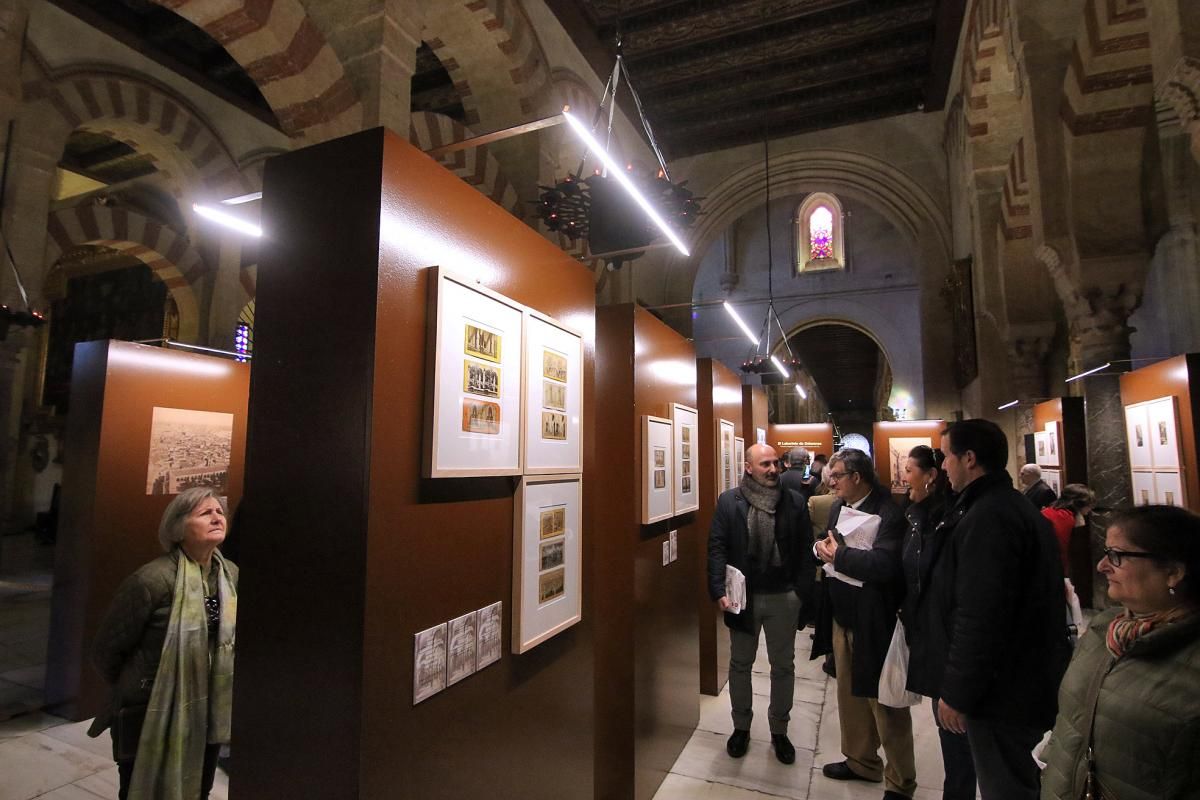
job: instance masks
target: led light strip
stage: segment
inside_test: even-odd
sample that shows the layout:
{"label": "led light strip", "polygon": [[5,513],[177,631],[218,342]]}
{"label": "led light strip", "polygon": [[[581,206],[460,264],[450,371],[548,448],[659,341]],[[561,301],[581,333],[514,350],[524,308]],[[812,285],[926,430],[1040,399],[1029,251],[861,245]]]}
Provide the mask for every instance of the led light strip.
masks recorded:
{"label": "led light strip", "polygon": [[725,301],[723,304],[725,309],[738,325],[745,334],[757,348],[759,340],[729,302]]}
{"label": "led light strip", "polygon": [[198,215],[237,231],[255,237],[260,237],[264,234],[262,228],[239,218],[209,207],[193,203],[192,209]]}

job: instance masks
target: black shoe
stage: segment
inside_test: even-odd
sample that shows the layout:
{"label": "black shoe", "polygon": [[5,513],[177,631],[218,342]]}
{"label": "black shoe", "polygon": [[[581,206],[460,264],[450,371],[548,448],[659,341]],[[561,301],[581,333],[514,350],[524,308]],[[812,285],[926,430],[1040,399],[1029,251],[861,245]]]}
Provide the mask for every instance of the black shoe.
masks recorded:
{"label": "black shoe", "polygon": [[749,730],[735,730],[728,740],[726,748],[729,755],[734,758],[741,758],[746,754],[748,747],[750,738],[750,734]]}
{"label": "black shoe", "polygon": [[822,768],[822,772],[825,777],[833,779],[846,781],[851,780],[858,780],[879,783],[882,779],[870,779],[859,775],[850,769],[846,761],[826,764]]}
{"label": "black shoe", "polygon": [[883,800],[912,800],[911,798],[898,792],[887,790],[883,796]]}
{"label": "black shoe", "polygon": [[772,745],[774,749],[776,757],[781,763],[789,765],[794,763],[796,754],[795,749],[786,734],[772,734]]}

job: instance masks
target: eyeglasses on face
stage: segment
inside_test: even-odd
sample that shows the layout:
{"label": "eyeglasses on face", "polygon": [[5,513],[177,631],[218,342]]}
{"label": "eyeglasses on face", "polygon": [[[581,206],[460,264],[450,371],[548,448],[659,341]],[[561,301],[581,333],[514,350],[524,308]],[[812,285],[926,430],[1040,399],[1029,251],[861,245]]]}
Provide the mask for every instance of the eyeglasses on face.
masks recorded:
{"label": "eyeglasses on face", "polygon": [[1146,558],[1153,559],[1160,558],[1159,554],[1144,552],[1133,552],[1120,550],[1107,547],[1103,549],[1103,556],[1109,560],[1113,567],[1121,567],[1122,563],[1125,558]]}
{"label": "eyeglasses on face", "polygon": [[835,483],[851,474],[858,472],[854,470],[847,470],[842,472],[830,471],[829,474],[829,480],[831,483]]}

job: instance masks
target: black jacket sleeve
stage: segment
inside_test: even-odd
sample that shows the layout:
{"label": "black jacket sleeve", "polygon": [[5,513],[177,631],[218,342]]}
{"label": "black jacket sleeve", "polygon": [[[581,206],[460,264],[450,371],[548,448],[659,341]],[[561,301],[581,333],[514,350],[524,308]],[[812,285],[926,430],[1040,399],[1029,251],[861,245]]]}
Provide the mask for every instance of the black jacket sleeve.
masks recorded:
{"label": "black jacket sleeve", "polygon": [[879,531],[871,550],[860,550],[848,547],[839,547],[834,560],[834,567],[838,572],[855,579],[880,584],[890,584],[902,578],[902,567],[900,555],[905,531],[905,520],[898,507],[888,499],[877,510],[881,518]]}
{"label": "black jacket sleeve", "polygon": [[711,524],[708,545],[708,591],[711,599],[715,601],[725,595],[725,576],[731,530],[734,520],[734,506],[732,495],[723,494],[718,500]]}

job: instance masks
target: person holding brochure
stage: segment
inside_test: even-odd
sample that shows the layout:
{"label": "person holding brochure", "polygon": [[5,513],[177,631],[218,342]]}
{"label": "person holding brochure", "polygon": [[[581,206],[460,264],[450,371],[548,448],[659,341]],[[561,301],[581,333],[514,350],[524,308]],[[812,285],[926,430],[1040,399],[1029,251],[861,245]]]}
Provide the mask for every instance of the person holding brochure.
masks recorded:
{"label": "person holding brochure", "polygon": [[[710,597],[723,612],[731,643],[729,678],[733,732],[727,743],[727,751],[732,758],[742,758],[749,747],[753,697],[751,673],[757,652],[760,631],[765,632],[771,671],[771,684],[768,717],[773,749],[779,762],[793,764],[796,752],[787,735],[794,692],[794,662],[795,640],[802,604],[814,576],[807,554],[813,539],[806,505],[797,493],[780,486],[778,458],[773,447],[757,443],[748,449],[740,485],[719,495],[708,542],[708,588]],[[731,602],[744,591],[745,606]]]}
{"label": "person holding brochure", "polygon": [[[885,800],[912,798],[916,790],[915,760],[910,709],[893,708],[877,702],[879,683],[904,591],[900,552],[906,526],[900,509],[880,484],[870,457],[859,449],[840,449],[829,461],[827,479],[837,497],[831,510],[826,537],[814,543],[813,553],[824,565],[824,601],[814,635],[812,658],[834,653],[843,761],[826,764],[821,768],[825,777],[837,780],[885,781]],[[881,744],[887,759],[886,766],[878,753]]]}

